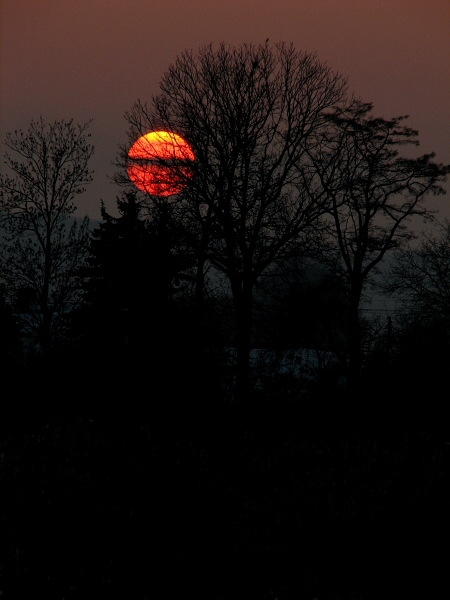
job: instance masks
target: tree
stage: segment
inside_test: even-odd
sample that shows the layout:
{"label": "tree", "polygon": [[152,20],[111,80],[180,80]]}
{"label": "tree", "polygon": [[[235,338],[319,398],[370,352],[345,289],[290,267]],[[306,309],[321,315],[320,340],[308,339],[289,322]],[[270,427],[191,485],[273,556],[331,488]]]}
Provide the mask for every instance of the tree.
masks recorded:
{"label": "tree", "polygon": [[395,297],[400,304],[402,314],[410,318],[418,317],[422,320],[434,322],[437,316],[442,320],[449,322],[450,318],[450,222],[446,221],[439,225],[438,233],[425,235],[418,246],[414,248],[409,247],[397,253],[389,274],[388,282],[384,285],[384,290]]}
{"label": "tree", "polygon": [[309,154],[312,166],[311,180],[314,184],[307,187],[321,202],[324,194],[331,200],[327,208],[334,230],[334,241],[340,260],[338,269],[346,281],[349,297],[348,320],[348,381],[351,386],[357,379],[361,363],[361,339],[359,325],[359,307],[364,288],[389,250],[400,247],[415,235],[406,225],[412,217],[419,217],[426,221],[432,218],[432,211],[423,203],[429,194],[439,195],[446,192],[439,184],[446,180],[450,167],[433,162],[434,153],[425,154],[417,158],[400,157],[398,148],[407,145],[418,145],[418,132],[402,124],[407,117],[397,117],[388,120],[371,116],[372,105],[355,99],[344,111],[332,111],[329,115],[329,127],[323,130],[323,136]]}
{"label": "tree", "polygon": [[326,270],[318,263],[304,261],[303,264],[286,264],[278,276],[273,277],[274,281],[263,287],[260,292],[267,307],[263,306],[261,312],[263,338],[262,347],[276,347],[282,349],[308,349],[332,352],[339,354],[342,345],[341,341],[346,302],[346,297],[341,280],[333,272]]}
{"label": "tree", "polygon": [[[168,403],[148,400],[148,396],[142,396],[141,390],[150,385],[156,398],[162,388],[171,399],[170,403],[177,402],[184,395],[174,392],[177,385],[186,385],[188,366],[192,361],[197,333],[189,336],[189,316],[184,309],[186,278],[191,266],[190,258],[179,251],[178,232],[167,205],[154,207],[151,218],[145,216],[142,204],[134,193],[127,193],[117,199],[118,217],[111,216],[102,204],[101,212],[102,222],[92,231],[88,257],[79,274],[83,281],[83,304],[74,314],[73,330],[76,337],[76,359],[82,362],[81,369],[94,364],[100,375],[103,396],[106,390],[113,391],[124,385],[124,394],[136,389],[136,402],[146,411]],[[115,365],[114,378],[108,377],[111,365]]]}
{"label": "tree", "polygon": [[[375,364],[372,389],[374,398],[378,392],[380,397],[388,391],[387,402],[390,406],[389,412],[396,404],[403,419],[406,413],[410,419],[413,415],[421,427],[437,428],[447,421],[442,417],[447,410],[446,397],[441,391],[448,385],[447,375],[450,352],[450,224],[444,221],[427,233],[422,234],[419,240],[394,253],[382,281],[381,290],[390,295],[394,303],[388,353],[381,351],[378,357],[382,365]],[[426,402],[417,403],[417,411],[412,405],[411,398],[426,398]]]}
{"label": "tree", "polygon": [[[88,124],[74,125],[72,120],[46,124],[42,118],[38,121],[32,121],[26,133],[19,131],[7,135],[5,144],[10,151],[5,152],[5,163],[13,175],[0,175],[0,205],[4,235],[0,267],[0,275],[6,284],[8,296],[16,305],[16,315],[26,333],[34,338],[45,355],[50,351],[53,341],[62,335],[65,325],[65,315],[79,300],[79,287],[76,272],[85,257],[88,237],[88,220],[86,216],[80,225],[72,218],[76,208],[73,199],[85,191],[85,187],[93,178],[87,164],[93,152],[93,146],[88,143]],[[25,306],[20,306],[20,299],[26,296]]]}
{"label": "tree", "polygon": [[[126,345],[139,351],[144,339],[146,344],[155,343],[155,337],[168,338],[169,315],[173,310],[174,297],[180,289],[180,280],[187,263],[186,258],[175,252],[174,230],[167,207],[154,211],[152,220],[145,219],[142,214],[142,203],[137,201],[135,193],[130,193],[117,200],[120,217],[110,216],[102,204],[101,213],[103,221],[92,233],[89,254],[85,265],[80,271],[84,281],[84,306],[93,318],[88,319],[93,328],[101,328],[103,341],[122,348]],[[154,327],[155,318],[158,322],[158,328]]]}
{"label": "tree", "polygon": [[440,391],[445,382],[450,351],[450,223],[446,221],[438,225],[437,231],[423,235],[420,243],[397,252],[382,289],[395,299],[396,306],[395,317],[396,328],[392,354],[393,369],[398,369],[401,364],[402,371],[410,373],[409,381],[415,381],[412,387],[430,390],[431,399],[431,388],[438,391],[436,398],[441,398]]}
{"label": "tree", "polygon": [[0,358],[2,366],[5,371],[17,366],[19,362],[19,358],[21,354],[21,347],[19,335],[19,329],[13,313],[11,309],[6,302],[4,296],[4,291],[3,286],[0,286],[0,330],[2,333],[0,343]]}
{"label": "tree", "polygon": [[[317,133],[325,123],[325,111],[345,101],[346,81],[311,54],[297,52],[292,45],[279,44],[273,49],[266,44],[261,46],[245,45],[231,49],[222,44],[216,52],[211,45],[201,48],[196,56],[191,52],[184,52],[162,77],[159,94],[153,97],[150,104],[137,102],[126,116],[130,126],[130,142],[147,131],[165,129],[179,134],[190,143],[196,159],[189,170],[184,164],[176,166],[163,159],[161,165],[176,170],[176,176],[188,185],[174,200],[187,228],[193,231],[192,243],[197,253],[197,295],[201,295],[206,265],[211,265],[227,278],[233,299],[236,329],[237,367],[237,394],[245,398],[249,390],[249,357],[252,341],[253,288],[263,272],[272,264],[287,254],[291,244],[316,226],[324,208],[322,202],[311,198],[304,189],[305,181],[300,172],[303,163],[309,160],[307,149],[313,145]],[[130,162],[124,147],[119,166],[124,167]],[[118,182],[127,182],[119,175]]]}

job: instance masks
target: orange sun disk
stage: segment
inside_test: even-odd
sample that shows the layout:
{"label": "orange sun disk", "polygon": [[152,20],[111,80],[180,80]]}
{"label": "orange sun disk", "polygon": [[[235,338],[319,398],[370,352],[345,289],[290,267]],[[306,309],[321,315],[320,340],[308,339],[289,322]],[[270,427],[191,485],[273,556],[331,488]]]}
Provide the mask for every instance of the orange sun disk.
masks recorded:
{"label": "orange sun disk", "polygon": [[179,193],[186,185],[188,180],[192,175],[192,169],[187,165],[195,160],[194,154],[190,146],[182,137],[177,134],[165,131],[155,131],[143,135],[133,144],[128,153],[129,163],[127,167],[128,177],[139,190],[154,196],[168,196]]}

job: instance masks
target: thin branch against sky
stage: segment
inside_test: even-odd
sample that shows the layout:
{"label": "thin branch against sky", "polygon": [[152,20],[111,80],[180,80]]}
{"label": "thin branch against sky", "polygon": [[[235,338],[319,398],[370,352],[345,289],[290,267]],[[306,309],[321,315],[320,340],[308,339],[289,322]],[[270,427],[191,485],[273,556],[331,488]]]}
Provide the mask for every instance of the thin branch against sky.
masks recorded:
{"label": "thin branch against sky", "polygon": [[[80,208],[80,214],[87,211],[94,219],[100,215],[100,197],[114,212],[116,188],[106,177],[115,171],[111,164],[116,158],[118,145],[125,141],[126,124],[123,117],[137,99],[150,100],[163,74],[182,51],[206,44],[254,42],[259,43],[293,42],[299,50],[314,52],[334,70],[348,76],[350,90],[365,101],[374,103],[374,114],[387,118],[404,114],[410,114],[410,125],[418,130],[421,142],[420,153],[435,151],[438,162],[450,163],[450,64],[448,60],[450,53],[450,3],[446,0],[434,0],[432,10],[429,3],[422,0],[401,0],[373,2],[369,0],[305,0],[300,3],[282,0],[276,3],[251,0],[229,0],[222,2],[169,0],[157,4],[142,0],[103,0],[62,3],[58,0],[48,0],[44,2],[4,0],[0,7],[0,144],[7,133],[26,126],[32,118],[44,117],[48,121],[73,118],[82,123],[93,117],[92,132],[96,151],[93,161],[95,179]],[[434,202],[449,217],[448,199],[442,197]]]}

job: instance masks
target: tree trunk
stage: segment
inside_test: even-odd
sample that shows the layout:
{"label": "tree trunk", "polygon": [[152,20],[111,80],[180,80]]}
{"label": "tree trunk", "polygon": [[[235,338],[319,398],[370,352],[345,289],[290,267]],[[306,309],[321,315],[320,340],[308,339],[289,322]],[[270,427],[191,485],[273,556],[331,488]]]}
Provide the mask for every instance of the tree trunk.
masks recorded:
{"label": "tree trunk", "polygon": [[203,298],[204,284],[204,273],[205,257],[205,253],[202,251],[198,259],[196,271],[194,300],[195,302],[196,310],[200,311],[202,303]]}
{"label": "tree trunk", "polygon": [[236,348],[237,352],[236,375],[236,399],[242,403],[247,403],[250,401],[252,389],[251,382],[250,357],[252,334],[252,306],[253,302],[252,293],[252,283],[244,280],[243,285],[234,294],[234,299],[236,319]]}
{"label": "tree trunk", "polygon": [[48,227],[44,261],[44,277],[41,300],[42,321],[41,344],[42,353],[45,358],[50,354],[51,341],[51,321],[52,317],[49,305],[51,269],[51,248],[52,244],[51,237],[51,232]]}
{"label": "tree trunk", "polygon": [[352,282],[350,296],[350,303],[347,330],[348,358],[347,381],[347,387],[349,391],[358,392],[361,366],[362,361],[361,352],[361,334],[359,322],[359,307],[362,290],[362,282]]}

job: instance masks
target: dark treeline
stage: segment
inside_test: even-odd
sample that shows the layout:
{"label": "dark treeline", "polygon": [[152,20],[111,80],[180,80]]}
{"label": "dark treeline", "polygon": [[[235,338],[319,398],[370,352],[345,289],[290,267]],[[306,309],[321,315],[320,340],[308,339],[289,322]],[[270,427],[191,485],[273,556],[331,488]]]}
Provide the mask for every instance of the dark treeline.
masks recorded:
{"label": "dark treeline", "polygon": [[[9,598],[44,592],[48,598],[189,596],[201,598],[386,598],[441,590],[446,575],[447,555],[450,434],[446,419],[446,368],[450,358],[449,297],[449,225],[436,223],[426,201],[430,194],[439,195],[450,167],[435,163],[433,153],[407,159],[401,152],[405,145],[417,146],[417,132],[404,125],[405,117],[385,119],[372,116],[372,105],[348,97],[346,81],[312,55],[297,53],[290,45],[266,46],[184,52],[162,77],[161,92],[148,104],[137,102],[126,116],[130,136],[117,159],[117,216],[110,215],[102,202],[98,225],[74,218],[76,198],[91,180],[88,124],[32,122],[28,131],[8,135],[5,156],[9,174],[0,176],[1,261],[0,298],[2,396],[1,439],[2,564],[0,589]],[[179,133],[191,146],[196,159],[189,165],[163,157],[157,166],[183,189],[175,195],[156,197],[130,185],[128,148],[141,134],[162,129]],[[396,299],[393,311],[376,314],[362,309],[375,293]],[[432,234],[412,234],[423,221],[430,223]]]}

